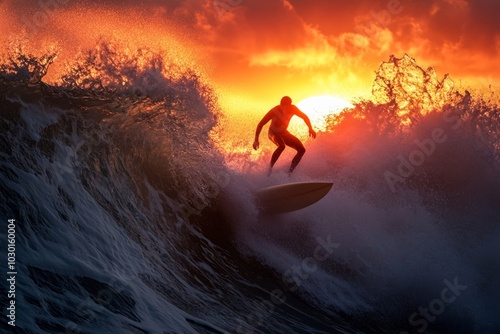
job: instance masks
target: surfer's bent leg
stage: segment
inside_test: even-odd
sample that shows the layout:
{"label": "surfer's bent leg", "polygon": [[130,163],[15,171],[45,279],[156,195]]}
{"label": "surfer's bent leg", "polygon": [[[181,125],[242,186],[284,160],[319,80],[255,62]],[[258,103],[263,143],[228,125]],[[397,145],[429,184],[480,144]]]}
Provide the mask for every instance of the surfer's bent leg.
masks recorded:
{"label": "surfer's bent leg", "polygon": [[281,135],[276,134],[272,133],[269,133],[269,137],[270,139],[277,147],[272,156],[270,164],[270,168],[272,168],[286,147],[285,142],[281,136]]}
{"label": "surfer's bent leg", "polygon": [[299,139],[287,132],[283,137],[284,140],[286,145],[291,147],[295,149],[297,153],[293,159],[289,170],[288,173],[291,174],[297,166],[305,153],[305,148]]}

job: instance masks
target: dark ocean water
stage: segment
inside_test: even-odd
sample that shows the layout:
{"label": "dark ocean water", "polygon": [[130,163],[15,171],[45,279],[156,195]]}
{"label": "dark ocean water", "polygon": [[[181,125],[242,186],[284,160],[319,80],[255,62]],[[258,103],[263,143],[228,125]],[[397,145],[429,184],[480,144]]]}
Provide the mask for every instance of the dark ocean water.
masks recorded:
{"label": "dark ocean water", "polygon": [[412,62],[387,62],[374,84],[377,102],[361,101],[355,108],[331,119],[329,129],[307,145],[308,152],[291,181],[328,180],[335,182],[332,191],[313,207],[282,216],[261,216],[251,193],[262,186],[290,181],[280,170],[268,178],[254,171],[228,168],[226,153],[215,145],[210,134],[222,113],[212,90],[193,72],[171,73],[154,57],[143,67],[132,61],[119,67],[104,59],[114,56],[101,47],[101,58],[92,58],[96,63],[80,63],[98,69],[97,76],[69,70],[57,86],[40,83],[33,68],[13,70],[4,64],[0,84],[0,177],[2,228],[0,232],[2,254],[7,254],[8,219],[15,219],[16,278],[15,293],[15,329],[7,324],[7,270],[2,270],[2,332],[37,333],[484,333],[499,333],[500,221],[499,108],[489,95],[454,91],[449,81],[436,82],[434,94],[412,96],[404,89],[388,91],[383,82],[402,88],[408,85],[393,73],[422,73]]}

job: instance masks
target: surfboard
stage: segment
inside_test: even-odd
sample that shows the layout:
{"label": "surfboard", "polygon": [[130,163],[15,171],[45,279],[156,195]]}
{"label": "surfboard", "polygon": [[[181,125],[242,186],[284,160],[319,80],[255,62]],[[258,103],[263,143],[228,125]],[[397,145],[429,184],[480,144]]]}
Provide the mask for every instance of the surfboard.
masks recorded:
{"label": "surfboard", "polygon": [[255,196],[257,204],[260,208],[262,213],[271,214],[276,214],[289,212],[299,210],[309,206],[315,203],[325,196],[330,190],[333,184],[330,182],[299,182],[297,183],[291,183],[273,186],[261,189],[256,192]]}

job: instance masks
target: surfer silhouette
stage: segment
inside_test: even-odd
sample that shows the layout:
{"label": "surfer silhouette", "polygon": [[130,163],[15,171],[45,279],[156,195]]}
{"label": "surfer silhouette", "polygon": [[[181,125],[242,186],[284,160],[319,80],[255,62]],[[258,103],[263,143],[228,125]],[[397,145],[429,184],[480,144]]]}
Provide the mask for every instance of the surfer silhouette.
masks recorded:
{"label": "surfer silhouette", "polygon": [[290,133],[287,129],[291,118],[295,115],[303,119],[309,129],[309,136],[316,138],[316,133],[312,127],[310,120],[306,114],[299,110],[299,108],[292,104],[292,99],[286,96],[281,99],[280,105],[273,108],[266,114],[258,124],[255,135],[255,140],[252,147],[256,150],[259,148],[259,139],[260,133],[264,125],[271,121],[268,133],[269,138],[277,147],[272,155],[268,175],[270,175],[274,165],[284,150],[286,146],[288,146],[296,150],[297,152],[291,163],[288,173],[291,174],[299,163],[306,150],[305,149],[301,141]]}

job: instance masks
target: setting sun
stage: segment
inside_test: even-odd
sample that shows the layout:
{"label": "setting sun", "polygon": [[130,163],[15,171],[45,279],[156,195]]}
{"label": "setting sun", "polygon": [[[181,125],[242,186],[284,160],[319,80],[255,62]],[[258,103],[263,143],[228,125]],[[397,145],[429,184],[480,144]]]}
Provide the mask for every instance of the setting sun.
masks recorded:
{"label": "setting sun", "polygon": [[341,98],[330,95],[322,95],[320,96],[313,96],[305,99],[301,101],[296,104],[303,112],[307,114],[311,121],[313,125],[316,129],[321,131],[325,129],[326,125],[325,121],[327,116],[332,114],[336,114],[347,108],[352,108],[353,106],[351,103]]}

